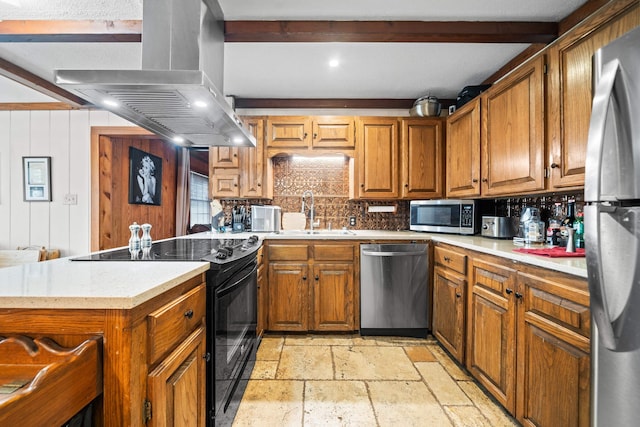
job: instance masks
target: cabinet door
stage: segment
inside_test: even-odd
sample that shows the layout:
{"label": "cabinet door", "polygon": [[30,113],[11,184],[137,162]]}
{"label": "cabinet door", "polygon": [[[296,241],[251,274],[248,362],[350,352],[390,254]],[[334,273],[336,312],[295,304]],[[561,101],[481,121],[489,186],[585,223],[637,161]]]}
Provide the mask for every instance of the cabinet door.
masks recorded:
{"label": "cabinet door", "polygon": [[595,31],[591,33],[591,26],[584,25],[569,36],[562,39],[549,50],[549,79],[550,85],[548,95],[548,138],[550,146],[549,165],[551,169],[551,189],[584,186],[584,175],[587,143],[592,101],[592,56],[596,50],[622,35],[640,24],[640,15],[637,1],[631,12],[616,15]]}
{"label": "cabinet door", "polygon": [[462,363],[464,358],[465,304],[466,281],[465,276],[459,275],[438,266],[434,268],[433,297],[433,315],[432,328],[433,334],[439,341],[458,361]]}
{"label": "cabinet door", "polygon": [[298,117],[270,117],[267,121],[267,148],[305,148],[309,147],[311,139],[311,117],[300,116]]}
{"label": "cabinet door", "polygon": [[480,135],[481,131],[480,118],[481,107],[480,102],[480,97],[478,97],[447,118],[446,145],[446,197],[471,197],[480,196]]}
{"label": "cabinet door", "polygon": [[401,149],[402,173],[402,198],[438,198],[443,196],[444,174],[443,167],[444,153],[443,121],[439,119],[403,119],[402,124]]}
{"label": "cabinet door", "polygon": [[239,147],[210,147],[209,152],[209,168],[239,168]]}
{"label": "cabinet door", "polygon": [[276,331],[306,331],[310,328],[308,322],[309,314],[309,298],[308,267],[307,263],[287,263],[275,262],[269,264],[268,287],[269,309],[268,318],[269,330]]}
{"label": "cabinet door", "polygon": [[525,64],[504,80],[491,88],[481,95],[483,123],[482,152],[482,195],[496,195],[517,194],[521,192],[530,192],[544,189],[544,166],[543,162],[544,142],[544,55],[540,55]]}
{"label": "cabinet door", "polygon": [[514,295],[515,285],[515,271],[500,265],[474,259],[472,265],[467,350],[467,367],[477,380],[511,413],[515,413],[515,360],[516,332]]}
{"label": "cabinet door", "polygon": [[357,134],[358,142],[358,166],[359,170],[358,177],[359,181],[358,196],[362,198],[398,198],[398,121],[394,118],[366,118],[359,121]]}
{"label": "cabinet door", "polygon": [[263,197],[264,188],[263,187],[264,166],[263,155],[264,123],[262,119],[246,119],[245,123],[251,133],[256,139],[256,148],[240,148],[241,163],[240,170],[241,170],[240,191],[242,197],[253,198],[259,198]]}
{"label": "cabinet door", "polygon": [[324,263],[314,265],[313,299],[313,319],[312,330],[319,331],[355,331],[354,304],[354,269],[352,263]]}
{"label": "cabinet door", "polygon": [[149,374],[147,379],[148,397],[151,403],[151,418],[147,424],[149,426],[182,426],[186,425],[204,427],[206,421],[205,416],[206,410],[205,393],[206,371],[205,360],[206,350],[205,339],[206,341],[205,326],[200,326]]}
{"label": "cabinet door", "polygon": [[238,169],[231,169],[227,170],[223,169],[214,169],[210,175],[211,198],[236,198],[240,196],[239,181],[240,183],[240,173]]}
{"label": "cabinet door", "polygon": [[[516,416],[523,426],[551,427],[556,426],[586,427],[590,425],[590,323],[589,300],[586,282],[575,279],[557,280],[544,271],[544,278],[518,272],[518,286],[523,295],[518,306],[518,370],[517,393],[518,399]],[[570,280],[583,283],[570,284]]]}
{"label": "cabinet door", "polygon": [[314,117],[313,124],[312,146],[314,149],[319,148],[330,148],[355,149],[355,122],[354,117],[323,117]]}

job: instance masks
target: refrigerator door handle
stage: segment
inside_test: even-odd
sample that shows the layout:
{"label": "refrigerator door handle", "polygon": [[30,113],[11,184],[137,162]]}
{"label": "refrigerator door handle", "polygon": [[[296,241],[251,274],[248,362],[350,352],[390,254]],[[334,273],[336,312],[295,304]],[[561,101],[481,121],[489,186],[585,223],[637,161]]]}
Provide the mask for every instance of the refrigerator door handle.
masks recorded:
{"label": "refrigerator door handle", "polygon": [[600,218],[601,213],[610,213],[615,212],[615,207],[594,204],[592,205],[584,206],[585,215],[590,220],[584,222],[585,228],[585,236],[594,237],[594,242],[589,244],[589,250],[586,251],[586,256],[591,305],[591,311],[593,318],[597,325],[600,339],[603,345],[611,350],[616,350],[617,346],[617,339],[615,335],[613,324],[608,310],[604,287],[605,281],[602,266],[602,262],[601,245],[597,243],[597,236],[600,236],[601,229]]}
{"label": "refrigerator door handle", "polygon": [[615,59],[607,63],[603,66],[601,76],[596,86],[593,101],[592,111],[588,136],[588,140],[585,170],[595,172],[592,174],[585,174],[585,184],[584,201],[596,201],[601,199],[602,168],[603,150],[605,135],[607,114],[611,101],[615,83],[621,84],[624,91],[626,92],[626,87],[624,87],[624,80],[621,75],[621,70],[619,61]]}

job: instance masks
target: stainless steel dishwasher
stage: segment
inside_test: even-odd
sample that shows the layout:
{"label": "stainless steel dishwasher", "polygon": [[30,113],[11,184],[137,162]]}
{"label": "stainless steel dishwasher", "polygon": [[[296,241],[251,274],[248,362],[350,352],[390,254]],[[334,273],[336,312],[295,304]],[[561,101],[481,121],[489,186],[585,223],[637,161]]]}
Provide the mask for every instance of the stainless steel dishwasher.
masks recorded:
{"label": "stainless steel dishwasher", "polygon": [[427,244],[410,243],[412,244],[361,244],[360,302],[361,308],[360,331],[361,335],[386,335],[426,337],[428,330],[429,309],[428,282],[428,263]]}

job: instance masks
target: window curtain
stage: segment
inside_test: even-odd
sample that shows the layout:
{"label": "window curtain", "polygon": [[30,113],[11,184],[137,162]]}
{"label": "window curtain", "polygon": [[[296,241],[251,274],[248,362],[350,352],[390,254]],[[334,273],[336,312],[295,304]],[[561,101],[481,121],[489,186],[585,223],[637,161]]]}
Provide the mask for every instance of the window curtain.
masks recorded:
{"label": "window curtain", "polygon": [[188,149],[182,146],[177,153],[178,164],[177,173],[176,209],[176,236],[183,236],[187,234],[190,221],[190,153]]}

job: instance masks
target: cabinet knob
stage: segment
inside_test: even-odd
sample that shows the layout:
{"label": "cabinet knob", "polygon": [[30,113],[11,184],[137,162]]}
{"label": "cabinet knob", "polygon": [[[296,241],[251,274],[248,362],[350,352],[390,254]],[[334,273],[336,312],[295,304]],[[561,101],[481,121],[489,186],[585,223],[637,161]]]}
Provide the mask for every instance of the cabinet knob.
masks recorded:
{"label": "cabinet knob", "polygon": [[306,139],[308,135],[309,134],[305,132],[303,135],[303,139]]}
{"label": "cabinet knob", "polygon": [[460,298],[461,296],[461,294],[460,293],[456,293],[456,298]]}
{"label": "cabinet knob", "polygon": [[519,299],[520,299],[524,296],[521,293],[517,292],[515,292],[515,297]]}
{"label": "cabinet knob", "polygon": [[364,184],[360,184],[360,187],[363,188],[364,188]]}
{"label": "cabinet knob", "polygon": [[507,288],[505,292],[508,294],[512,294],[513,292],[513,290],[509,288]]}
{"label": "cabinet knob", "polygon": [[307,280],[307,276],[305,275],[306,276],[302,276],[302,280],[306,280],[305,281]]}
{"label": "cabinet knob", "polygon": [[314,133],[313,135],[313,139],[316,139],[317,137],[317,133]]}
{"label": "cabinet knob", "polygon": [[404,187],[407,188],[410,186],[408,184],[404,184]]}
{"label": "cabinet knob", "polygon": [[552,168],[558,168],[559,166],[558,164],[554,162],[555,163],[553,163],[549,166]]}
{"label": "cabinet knob", "polygon": [[238,184],[234,184],[234,187],[238,187]]}
{"label": "cabinet knob", "polygon": [[488,182],[488,179],[487,178],[483,178],[482,181],[482,182],[486,182],[484,183]]}
{"label": "cabinet knob", "polygon": [[444,258],[445,263],[446,262],[450,262],[451,260],[451,258],[446,256]]}
{"label": "cabinet knob", "polygon": [[192,319],[194,314],[193,310],[191,308],[184,313],[185,318]]}
{"label": "cabinet knob", "polygon": [[319,280],[319,276],[317,274],[315,277],[316,282],[317,281]]}
{"label": "cabinet knob", "polygon": [[203,359],[207,362],[209,362],[211,359],[211,354],[208,352],[203,355]]}
{"label": "cabinet knob", "polygon": [[261,187],[261,183],[257,183],[257,186],[260,187]]}
{"label": "cabinet knob", "polygon": [[237,157],[238,156],[235,152],[233,155],[233,157]]}
{"label": "cabinet knob", "polygon": [[476,178],[472,179],[473,184],[474,183],[478,183],[478,179],[474,179]]}

